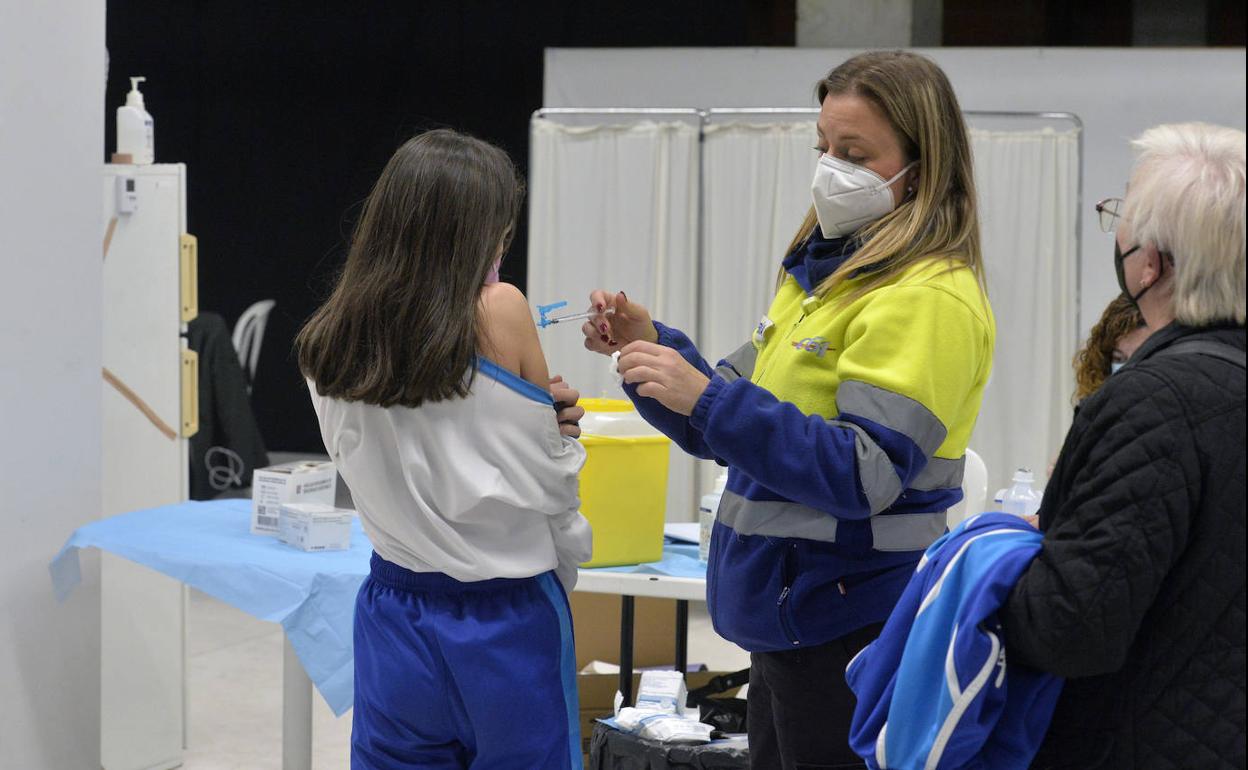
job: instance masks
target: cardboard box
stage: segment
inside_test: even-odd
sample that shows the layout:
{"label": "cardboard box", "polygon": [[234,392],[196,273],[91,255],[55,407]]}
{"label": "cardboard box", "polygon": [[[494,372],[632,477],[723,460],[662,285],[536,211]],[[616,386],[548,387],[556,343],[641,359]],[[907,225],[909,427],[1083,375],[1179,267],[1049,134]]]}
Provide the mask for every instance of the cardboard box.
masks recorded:
{"label": "cardboard box", "polygon": [[258,469],[253,472],[252,489],[252,509],[251,534],[278,535],[280,506],[285,503],[316,503],[333,506],[335,501],[337,474],[332,461],[300,461]]}
{"label": "cardboard box", "polygon": [[[594,659],[616,664],[620,663],[620,637],[621,597],[617,595],[573,592],[569,598],[572,611],[578,672]],[[672,665],[675,658],[675,600],[638,597],[634,605],[634,668]]]}
{"label": "cardboard box", "polygon": [[288,503],[280,506],[278,537],[282,542],[305,551],[322,551],[345,550],[350,547],[351,522],[355,512],[317,503]]}
{"label": "cardboard box", "polygon": [[635,691],[634,701],[637,708],[652,709],[674,713],[681,713],[686,709],[687,693],[685,678],[681,673],[675,670],[647,670],[642,673],[639,687]]}

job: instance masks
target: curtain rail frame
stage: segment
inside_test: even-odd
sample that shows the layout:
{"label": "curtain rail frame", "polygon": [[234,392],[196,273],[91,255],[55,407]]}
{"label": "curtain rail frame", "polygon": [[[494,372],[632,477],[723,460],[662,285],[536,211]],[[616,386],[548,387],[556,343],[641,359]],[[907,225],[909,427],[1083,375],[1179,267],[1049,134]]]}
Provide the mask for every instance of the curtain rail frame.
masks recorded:
{"label": "curtain rail frame", "polygon": [[[561,116],[675,116],[697,118],[699,126],[699,146],[696,269],[699,301],[703,302],[705,260],[703,226],[705,219],[704,202],[705,196],[702,158],[706,128],[714,118],[732,115],[817,115],[820,109],[812,107],[671,108],[651,107],[606,107],[588,108],[563,107],[559,108],[540,108],[532,113],[532,120]],[[1075,126],[1078,162],[1077,172],[1075,235],[1076,244],[1075,287],[1075,344],[1078,349],[1083,322],[1082,304],[1083,282],[1082,277],[1083,255],[1084,185],[1084,123],[1077,114],[1063,111],[1027,111],[963,110],[964,116],[969,117],[1066,121]],[[703,331],[700,313],[695,325],[695,333],[700,340]]]}

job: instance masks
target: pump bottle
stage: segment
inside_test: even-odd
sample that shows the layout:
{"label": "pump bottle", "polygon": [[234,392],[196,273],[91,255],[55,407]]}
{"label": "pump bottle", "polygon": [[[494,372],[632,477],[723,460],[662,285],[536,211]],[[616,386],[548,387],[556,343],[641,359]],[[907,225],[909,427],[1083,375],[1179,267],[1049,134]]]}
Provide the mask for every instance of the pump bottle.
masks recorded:
{"label": "pump bottle", "polygon": [[712,492],[702,496],[699,507],[699,560],[704,563],[708,561],[711,535],[722,495],[725,490],[727,481],[727,469],[722,471],[717,478]]}
{"label": "pump bottle", "polygon": [[154,163],[154,122],[152,116],[146,111],[143,96],[138,87],[138,83],[146,81],[144,76],[131,77],[132,87],[127,96],[125,105],[117,109],[116,117],[117,129],[117,154],[130,156],[134,164],[145,165]]}
{"label": "pump bottle", "polygon": [[1012,485],[1003,496],[1003,512],[1019,516],[1032,516],[1038,512],[1041,501],[1041,494],[1033,489],[1034,475],[1028,468],[1019,468],[1012,478]]}

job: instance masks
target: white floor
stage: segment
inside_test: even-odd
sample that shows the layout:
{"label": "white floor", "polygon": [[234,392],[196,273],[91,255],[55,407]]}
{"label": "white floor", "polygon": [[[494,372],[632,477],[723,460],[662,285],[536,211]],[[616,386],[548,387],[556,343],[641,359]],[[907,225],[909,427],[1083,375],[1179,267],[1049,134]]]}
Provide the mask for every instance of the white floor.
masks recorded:
{"label": "white floor", "polygon": [[[254,618],[195,590],[191,592],[188,626],[188,745],[183,766],[189,770],[281,770],[281,698],[282,638],[280,627]],[[346,770],[349,766],[350,712],[336,719],[319,695],[314,695],[313,770]],[[748,654],[714,634],[704,604],[694,604],[690,611],[689,661],[705,663],[713,670],[730,671],[748,667]]]}

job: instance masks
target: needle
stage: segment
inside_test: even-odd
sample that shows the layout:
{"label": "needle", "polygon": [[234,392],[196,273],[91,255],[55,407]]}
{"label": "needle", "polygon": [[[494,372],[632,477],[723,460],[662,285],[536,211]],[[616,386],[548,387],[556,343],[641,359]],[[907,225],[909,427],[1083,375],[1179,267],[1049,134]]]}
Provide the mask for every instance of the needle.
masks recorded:
{"label": "needle", "polygon": [[[550,325],[567,321],[584,319],[599,314],[592,308],[584,312],[554,317],[550,317],[549,313],[567,305],[565,300],[547,305],[539,305],[538,309],[540,316],[538,323],[539,328],[544,328]],[[614,313],[614,308],[606,308],[600,315],[610,315]]]}
{"label": "needle", "polygon": [[[549,324],[554,324],[569,321],[586,319],[600,313],[592,309],[585,312],[555,317],[547,319]],[[612,315],[614,312],[614,308],[608,308],[600,314],[602,315]]]}

